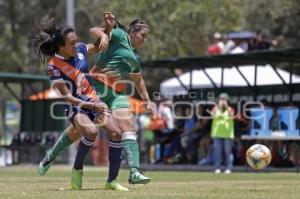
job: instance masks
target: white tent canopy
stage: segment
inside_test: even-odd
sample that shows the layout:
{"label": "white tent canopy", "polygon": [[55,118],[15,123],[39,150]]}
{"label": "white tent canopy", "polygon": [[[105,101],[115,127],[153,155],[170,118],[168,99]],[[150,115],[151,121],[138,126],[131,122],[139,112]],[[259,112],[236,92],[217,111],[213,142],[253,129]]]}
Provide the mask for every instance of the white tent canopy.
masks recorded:
{"label": "white tent canopy", "polygon": [[[282,81],[275,71],[270,65],[264,66],[257,66],[257,86],[268,85],[278,85],[282,84]],[[166,96],[181,95],[187,94],[188,91],[182,86],[176,77],[163,81],[160,85],[160,90],[161,94]],[[247,83],[235,67],[231,68],[224,68],[223,85],[224,87],[248,86]],[[192,70],[192,89],[211,88],[215,87],[213,84],[203,71],[203,69],[199,70]],[[241,67],[238,67],[243,75],[247,80],[252,87],[254,85],[255,77],[255,66],[245,66]],[[209,68],[204,70],[211,78],[217,87],[221,87],[221,68]],[[191,74],[188,72],[178,77],[186,88],[190,89],[190,80]],[[277,68],[277,70],[280,75],[286,83],[289,83],[290,74],[287,71]],[[292,74],[292,83],[300,83],[300,76]]]}

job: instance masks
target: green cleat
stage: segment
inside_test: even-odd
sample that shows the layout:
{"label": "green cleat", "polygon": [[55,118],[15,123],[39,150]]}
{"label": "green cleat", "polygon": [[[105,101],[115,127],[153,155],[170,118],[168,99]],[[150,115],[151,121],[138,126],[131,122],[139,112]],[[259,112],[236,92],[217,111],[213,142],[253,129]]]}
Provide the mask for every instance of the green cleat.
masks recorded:
{"label": "green cleat", "polygon": [[112,182],[106,182],[105,186],[105,190],[109,190],[124,191],[129,191],[129,189],[123,186],[119,183],[118,182],[117,180],[113,180]]}
{"label": "green cleat", "polygon": [[53,162],[51,161],[50,160],[49,156],[49,152],[47,152],[45,157],[43,159],[39,164],[39,166],[38,171],[39,175],[44,176],[46,174]]}
{"label": "green cleat", "polygon": [[82,186],[82,182],[83,172],[82,170],[77,170],[73,168],[72,171],[71,182],[71,186],[73,190],[81,190]]}
{"label": "green cleat", "polygon": [[150,178],[147,177],[143,175],[139,172],[138,171],[129,175],[128,183],[131,184],[144,184],[144,185],[149,183],[150,182]]}

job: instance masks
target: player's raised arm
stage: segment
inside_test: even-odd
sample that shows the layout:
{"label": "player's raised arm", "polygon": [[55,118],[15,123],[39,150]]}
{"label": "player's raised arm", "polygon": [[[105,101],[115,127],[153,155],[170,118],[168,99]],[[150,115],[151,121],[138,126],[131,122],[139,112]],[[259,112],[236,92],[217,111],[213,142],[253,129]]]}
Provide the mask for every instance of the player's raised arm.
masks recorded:
{"label": "player's raised arm", "polygon": [[99,51],[100,38],[98,38],[94,43],[90,43],[86,44],[87,49],[87,53],[90,54],[94,54],[99,52],[100,50]]}
{"label": "player's raised arm", "polygon": [[95,37],[97,38],[96,42],[93,44],[87,44],[88,54],[96,53],[100,52],[104,52],[108,49],[109,39],[108,35],[104,32],[106,30],[103,28],[98,27],[94,27],[90,29],[90,33]]}
{"label": "player's raised arm", "polygon": [[104,52],[108,49],[109,37],[110,39],[111,32],[113,28],[116,24],[114,15],[110,12],[104,12],[103,16],[104,18],[105,24],[105,28],[99,27],[94,27],[90,29],[90,33],[95,37],[97,38],[96,42],[93,44],[87,44],[88,53],[91,54],[93,53]]}

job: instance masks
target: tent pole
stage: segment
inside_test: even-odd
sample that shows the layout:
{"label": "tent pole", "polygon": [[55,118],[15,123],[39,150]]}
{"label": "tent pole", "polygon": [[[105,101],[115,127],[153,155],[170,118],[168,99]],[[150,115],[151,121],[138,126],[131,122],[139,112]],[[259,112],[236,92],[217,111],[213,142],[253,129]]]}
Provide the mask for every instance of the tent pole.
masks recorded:
{"label": "tent pole", "polygon": [[190,91],[193,89],[192,82],[193,84],[193,77],[192,73],[193,75],[193,71],[194,70],[190,69],[190,87],[189,85]]}
{"label": "tent pole", "polygon": [[182,87],[187,91],[189,91],[189,90],[183,83],[174,71],[170,68],[169,69],[176,78]]}
{"label": "tent pole", "polygon": [[21,100],[17,95],[11,88],[12,87],[8,87],[10,86],[6,83],[8,82],[4,82],[3,84],[4,86],[15,99],[20,103],[21,103]]}
{"label": "tent pole", "polygon": [[279,73],[277,69],[277,68],[270,64],[270,65],[278,77],[281,79],[282,83],[286,85],[287,84],[283,78]]}
{"label": "tent pole", "polygon": [[247,84],[247,86],[251,86],[250,82],[248,80],[241,71],[238,66],[235,66],[235,67],[239,74],[240,74]]}
{"label": "tent pole", "polygon": [[255,66],[254,70],[255,68],[254,73],[254,101],[258,100],[257,99],[257,64],[255,64]]}
{"label": "tent pole", "polygon": [[[31,83],[27,82],[26,83],[28,86],[32,93],[37,94],[38,94],[38,93],[36,89],[33,87]],[[39,100],[40,100],[38,95],[37,96]]]}
{"label": "tent pole", "polygon": [[292,80],[293,68],[293,64],[291,61],[289,64],[289,100],[290,104],[292,102],[293,88]]}
{"label": "tent pole", "polygon": [[205,69],[206,68],[202,69],[207,78],[209,79],[212,84],[213,84],[214,88],[217,88],[217,85],[216,84],[206,71]]}
{"label": "tent pole", "polygon": [[40,133],[42,133],[46,128],[45,129],[47,117],[45,114],[47,114],[46,112],[48,100],[46,99],[45,92],[46,86],[45,81],[43,81],[42,86],[42,93],[43,91],[42,101],[43,105],[42,106],[43,110],[40,111],[43,111],[42,118],[43,116],[42,123],[43,123],[42,128]]}
{"label": "tent pole", "polygon": [[224,68],[222,65],[221,70],[221,89],[223,89],[224,85]]}
{"label": "tent pole", "polygon": [[3,123],[4,137],[4,166],[6,166],[7,160],[7,154],[6,147],[8,143],[7,144],[8,139],[7,138],[8,134],[7,130],[8,130],[6,121],[5,116],[6,118],[6,107],[7,109],[6,105],[7,106],[6,102],[7,100],[5,96],[3,99],[3,101],[2,108],[3,106],[2,113],[2,118],[1,118]]}

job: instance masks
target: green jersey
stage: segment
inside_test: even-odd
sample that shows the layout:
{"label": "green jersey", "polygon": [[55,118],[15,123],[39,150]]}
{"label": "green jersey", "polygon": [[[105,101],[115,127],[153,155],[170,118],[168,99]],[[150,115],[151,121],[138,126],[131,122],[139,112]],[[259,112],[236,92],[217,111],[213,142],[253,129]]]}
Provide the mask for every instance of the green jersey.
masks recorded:
{"label": "green jersey", "polygon": [[109,68],[121,74],[122,79],[128,79],[130,73],[140,73],[141,71],[140,61],[138,56],[136,52],[133,48],[126,32],[119,28],[115,28],[117,29],[113,29],[111,33],[111,37],[108,50],[106,52],[102,52],[98,54],[97,61],[97,66],[101,67],[102,68]]}
{"label": "green jersey", "polygon": [[223,112],[221,109],[221,108],[216,107],[216,109],[214,117],[212,123],[211,133],[211,137],[216,138],[233,139],[234,137],[234,123],[233,119],[231,115],[233,115],[232,113],[233,109],[232,108],[228,108]]}
{"label": "green jersey", "polygon": [[[140,73],[141,71],[140,61],[138,56],[136,52],[133,48],[128,37],[127,33],[121,29],[117,28],[112,30],[111,37],[109,44],[108,50],[106,52],[102,52],[98,54],[96,67],[112,69],[113,70],[120,74],[123,80],[130,79],[130,73]],[[94,84],[98,95],[109,107],[112,110],[123,108],[131,108],[126,93],[126,85],[124,82],[116,80],[112,78],[105,78],[102,76],[97,76],[94,80]]]}

